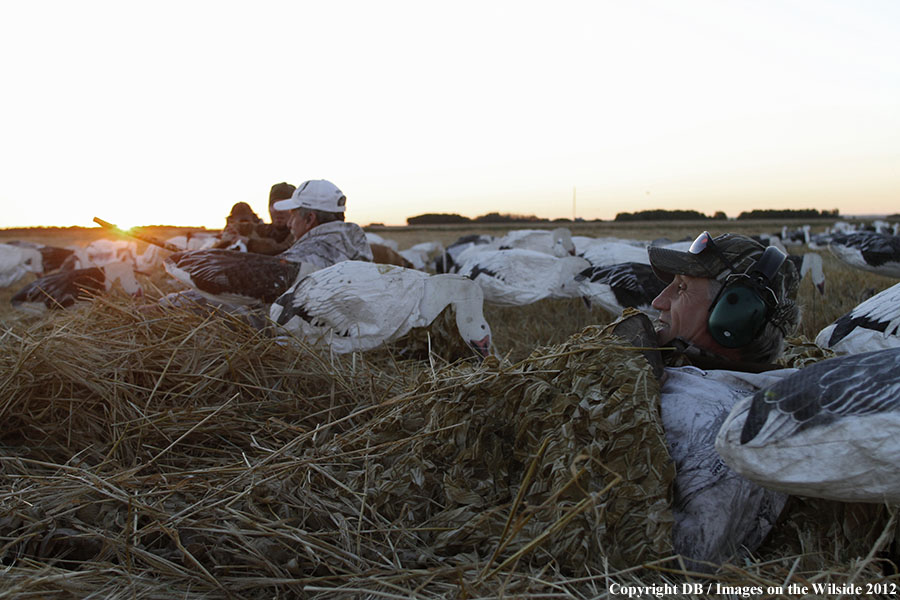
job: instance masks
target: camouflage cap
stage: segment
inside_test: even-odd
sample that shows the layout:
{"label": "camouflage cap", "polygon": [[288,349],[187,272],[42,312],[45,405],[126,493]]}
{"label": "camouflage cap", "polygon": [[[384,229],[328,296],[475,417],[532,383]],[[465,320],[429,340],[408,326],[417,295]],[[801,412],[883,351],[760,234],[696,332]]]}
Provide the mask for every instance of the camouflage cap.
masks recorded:
{"label": "camouflage cap", "polygon": [[[722,282],[730,275],[748,273],[762,256],[765,250],[764,245],[749,237],[741,234],[727,233],[711,239],[711,244],[701,251],[695,253],[654,246],[648,248],[649,259],[655,275],[668,284],[678,274],[712,279]],[[795,300],[799,284],[799,275],[796,267],[791,260],[785,260],[772,279],[769,286],[775,294],[779,305],[772,316],[772,320],[781,326],[789,328],[797,325],[798,317],[789,316],[782,309]]]}
{"label": "camouflage cap", "polygon": [[696,254],[662,247],[650,246],[648,252],[651,265],[657,277],[668,283],[678,274],[721,280],[732,273],[729,264],[734,267],[734,272],[739,273],[746,272],[762,255],[765,249],[760,243],[749,237],[737,234],[726,233],[711,240],[717,252],[710,247]]}
{"label": "camouflage cap", "polygon": [[295,186],[286,182],[275,183],[270,189],[269,198],[269,204],[270,206],[277,201],[288,199],[290,199],[295,190]]}

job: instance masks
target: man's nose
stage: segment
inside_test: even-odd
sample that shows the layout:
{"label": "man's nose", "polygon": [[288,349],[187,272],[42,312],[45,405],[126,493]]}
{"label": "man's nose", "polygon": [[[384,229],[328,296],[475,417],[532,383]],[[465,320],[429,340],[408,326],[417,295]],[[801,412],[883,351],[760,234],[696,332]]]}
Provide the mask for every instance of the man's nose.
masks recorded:
{"label": "man's nose", "polygon": [[671,284],[665,288],[659,295],[655,297],[651,303],[652,307],[658,310],[668,310],[670,303],[668,295],[672,286]]}

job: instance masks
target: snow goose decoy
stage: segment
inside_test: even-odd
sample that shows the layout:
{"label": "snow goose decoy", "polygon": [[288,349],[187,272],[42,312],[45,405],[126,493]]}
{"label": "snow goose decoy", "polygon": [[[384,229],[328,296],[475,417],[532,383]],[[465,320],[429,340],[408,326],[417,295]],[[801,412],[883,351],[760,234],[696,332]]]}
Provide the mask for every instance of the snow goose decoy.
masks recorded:
{"label": "snow goose decoy", "polygon": [[491,340],[490,328],[482,313],[483,295],[479,286],[467,278],[454,274],[431,275],[417,270],[360,261],[344,261],[305,276],[271,305],[269,314],[272,321],[290,331],[298,332],[305,340],[327,342],[336,353],[370,350],[401,337],[413,328],[427,326],[449,305],[453,306],[459,334],[467,344],[483,356],[488,356]]}
{"label": "snow goose decoy", "polygon": [[28,273],[41,273],[43,269],[42,256],[37,249],[10,244],[0,243],[0,288],[8,287],[17,282]]}
{"label": "snow goose decoy", "polygon": [[786,493],[850,502],[900,502],[900,388],[900,348],[828,359],[802,369],[737,403],[718,432],[715,448],[728,465],[747,478],[765,487]]}
{"label": "snow goose decoy", "polygon": [[194,289],[204,297],[215,302],[239,305],[247,305],[273,302],[293,284],[303,269],[309,267],[301,263],[296,263],[274,256],[221,249],[209,249],[174,253],[165,259],[164,264],[166,270],[172,277]]}
{"label": "snow goose decoy", "polygon": [[399,251],[399,254],[411,263],[414,269],[425,271],[431,263],[444,252],[444,247],[438,242],[432,241],[430,242],[424,242],[414,245],[409,248]]}
{"label": "snow goose decoy", "polygon": [[543,230],[514,230],[509,232],[501,238],[496,240],[493,249],[512,249],[517,248],[537,251],[559,257],[575,255],[575,247],[570,230],[566,228],[557,228],[549,231]]}
{"label": "snow goose decoy", "polygon": [[659,314],[650,304],[665,288],[666,284],[655,275],[650,265],[642,263],[628,262],[621,264],[587,268],[574,278],[579,284],[580,293],[588,305],[597,304],[614,315],[621,315],[625,308],[632,307],[647,313],[654,318]]}
{"label": "snow goose decoy", "polygon": [[480,234],[473,234],[458,238],[454,243],[450,245],[435,259],[434,266],[434,271],[438,273],[454,273],[458,272],[460,265],[460,256],[476,247],[483,249],[495,239],[492,236]]}
{"label": "snow goose decoy", "polygon": [[821,255],[810,251],[802,256],[794,255],[788,255],[787,258],[793,262],[798,271],[800,280],[804,278],[808,272],[810,274],[812,281],[821,296],[825,294],[825,277]]}
{"label": "snow goose decoy", "polygon": [[578,255],[586,259],[594,267],[602,267],[626,263],[641,263],[649,265],[649,257],[646,245],[639,246],[625,241],[603,239],[587,244],[579,244]]}
{"label": "snow goose decoy", "polygon": [[819,346],[830,348],[839,354],[855,354],[884,349],[900,347],[900,282],[861,303],[831,324],[821,330],[816,337],[815,343]]}
{"label": "snow goose decoy", "polygon": [[133,267],[129,262],[112,262],[100,267],[59,271],[35,280],[14,295],[11,300],[12,305],[17,309],[35,314],[42,313],[48,309],[72,307],[78,300],[84,300],[111,290],[117,280],[126,293],[137,296],[142,295],[142,289],[135,277]]}
{"label": "snow goose decoy", "polygon": [[387,239],[375,233],[371,232],[365,232],[365,236],[367,241],[370,245],[374,244],[378,244],[382,246],[385,246],[395,251],[399,251],[399,244],[395,240]]}
{"label": "snow goose decoy", "polygon": [[810,240],[810,234],[811,226],[807,224],[798,229],[790,230],[786,225],[782,227],[781,236],[781,241],[783,245],[801,245],[808,244]]}
{"label": "snow goose decoy", "polygon": [[41,254],[42,264],[42,274],[46,274],[60,269],[69,258],[74,255],[74,250],[70,248],[65,248],[18,240],[14,240],[7,243],[24,248],[31,248],[36,250]]}
{"label": "snow goose decoy", "polygon": [[840,235],[832,237],[829,247],[833,254],[846,263],[854,267],[896,278],[900,278],[900,237],[896,236],[871,232],[859,232],[846,235]]}
{"label": "snow goose decoy", "polygon": [[577,275],[591,266],[585,258],[571,256],[559,258],[549,254],[524,249],[510,249],[506,250],[484,251],[465,256],[458,272],[478,283],[484,292],[485,301],[498,305],[517,306],[530,304],[546,298],[569,298],[579,296],[579,282],[574,280]]}
{"label": "snow goose decoy", "polygon": [[220,240],[219,236],[215,234],[206,232],[188,232],[184,234],[171,237],[165,240],[165,243],[179,248],[184,251],[193,250],[203,250],[212,249]]}
{"label": "snow goose decoy", "polygon": [[134,267],[137,261],[137,244],[132,241],[100,239],[95,240],[84,247],[74,249],[74,266],[78,269],[84,269],[94,267],[101,267],[112,262],[128,262]]}

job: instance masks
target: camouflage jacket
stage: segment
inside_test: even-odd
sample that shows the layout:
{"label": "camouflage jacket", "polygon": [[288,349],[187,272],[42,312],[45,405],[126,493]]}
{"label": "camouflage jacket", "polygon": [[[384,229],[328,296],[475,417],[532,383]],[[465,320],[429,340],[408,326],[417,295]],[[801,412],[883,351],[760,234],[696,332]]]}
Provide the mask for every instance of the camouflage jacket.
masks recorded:
{"label": "camouflage jacket", "polygon": [[372,261],[372,253],[363,231],[357,224],[341,221],[334,221],[317,226],[308,232],[279,256],[289,261],[310,265],[315,270],[327,267],[346,260],[353,260]]}

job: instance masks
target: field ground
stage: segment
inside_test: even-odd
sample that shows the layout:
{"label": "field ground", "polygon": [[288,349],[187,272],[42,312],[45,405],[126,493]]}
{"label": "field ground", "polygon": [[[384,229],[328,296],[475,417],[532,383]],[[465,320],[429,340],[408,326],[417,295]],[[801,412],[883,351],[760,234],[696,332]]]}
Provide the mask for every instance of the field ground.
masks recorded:
{"label": "field ground", "polygon": [[[794,499],[789,514],[753,557],[701,576],[669,556],[652,553],[623,565],[618,545],[598,547],[611,505],[587,502],[584,490],[618,485],[606,466],[591,463],[593,435],[586,437],[576,417],[594,419],[584,388],[592,373],[604,373],[604,385],[614,390],[621,356],[634,360],[634,349],[597,350],[595,325],[607,324],[612,317],[575,299],[514,308],[485,307],[500,360],[457,360],[444,322],[404,344],[357,355],[337,356],[306,346],[286,346],[237,320],[153,309],[156,298],[177,288],[164,272],[141,278],[147,294],[138,300],[113,295],[68,312],[37,318],[12,311],[8,299],[24,282],[0,293],[0,502],[0,598],[499,598],[613,598],[610,585],[676,585],[701,582],[743,587],[819,583],[896,584],[899,580],[880,560],[895,539],[896,515],[886,507]],[[799,334],[807,339],[865,298],[897,282],[852,269],[822,251],[826,276],[825,297],[806,279],[799,290],[804,319]],[[574,224],[574,235],[684,239],[709,226],[712,234],[778,232],[781,222]],[[447,244],[468,233],[501,233],[502,227],[373,228],[404,248],[425,240]],[[25,239],[63,246],[105,236],[101,229],[0,231],[0,240]],[[665,521],[647,516],[647,531],[664,531]],[[770,597],[798,597],[772,591]]]}

